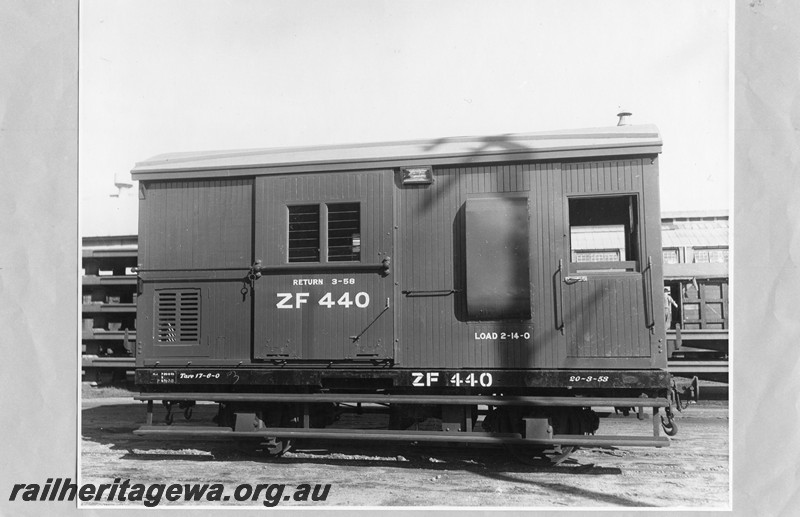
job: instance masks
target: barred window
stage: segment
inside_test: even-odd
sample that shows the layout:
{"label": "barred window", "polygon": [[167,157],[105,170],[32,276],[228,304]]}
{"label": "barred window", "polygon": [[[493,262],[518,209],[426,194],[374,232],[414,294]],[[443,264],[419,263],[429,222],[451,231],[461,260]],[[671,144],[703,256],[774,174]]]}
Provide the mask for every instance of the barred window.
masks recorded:
{"label": "barred window", "polygon": [[360,261],[361,240],[360,229],[360,207],[358,203],[327,204],[328,222],[328,261]]}
{"label": "barred window", "polygon": [[320,206],[316,205],[305,205],[289,206],[288,251],[288,262],[320,262]]}
{"label": "barred window", "polygon": [[361,222],[360,203],[345,203],[315,204],[288,206],[288,263],[360,261],[361,257]]}

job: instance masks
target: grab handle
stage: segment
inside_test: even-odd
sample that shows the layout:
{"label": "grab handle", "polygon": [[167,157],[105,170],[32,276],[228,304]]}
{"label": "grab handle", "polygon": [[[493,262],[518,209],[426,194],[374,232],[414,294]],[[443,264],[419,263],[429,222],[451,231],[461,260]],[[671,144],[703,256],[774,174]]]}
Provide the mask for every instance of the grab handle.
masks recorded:
{"label": "grab handle", "polygon": [[562,279],[563,265],[563,259],[559,259],[559,265],[557,270],[553,276],[554,290],[554,300],[555,328],[564,334],[563,305],[563,288],[562,290],[563,283]]}
{"label": "grab handle", "polygon": [[647,265],[643,273],[645,273],[643,280],[644,286],[646,321],[646,327],[653,331],[654,331],[655,321],[653,296],[652,275],[652,257],[648,255]]}

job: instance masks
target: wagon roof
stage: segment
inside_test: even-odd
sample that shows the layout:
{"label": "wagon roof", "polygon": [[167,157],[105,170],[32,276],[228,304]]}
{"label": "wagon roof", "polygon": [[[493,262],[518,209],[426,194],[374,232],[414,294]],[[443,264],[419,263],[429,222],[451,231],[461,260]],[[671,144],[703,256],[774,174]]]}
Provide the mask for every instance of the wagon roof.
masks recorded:
{"label": "wagon roof", "polygon": [[376,143],[220,151],[208,151],[162,154],[136,164],[132,172],[134,179],[162,179],[180,177],[238,176],[260,174],[391,167],[426,164],[430,165],[480,163],[505,161],[544,160],[629,155],[655,154],[661,151],[661,137],[655,125],[631,125],[614,127],[469,137],[460,137]]}

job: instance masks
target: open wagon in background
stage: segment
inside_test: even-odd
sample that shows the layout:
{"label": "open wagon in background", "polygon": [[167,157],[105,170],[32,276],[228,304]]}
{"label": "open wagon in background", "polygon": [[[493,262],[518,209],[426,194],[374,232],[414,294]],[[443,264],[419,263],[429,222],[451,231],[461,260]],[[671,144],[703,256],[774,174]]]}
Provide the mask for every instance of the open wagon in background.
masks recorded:
{"label": "open wagon in background", "polygon": [[727,211],[694,211],[662,214],[662,227],[665,288],[676,303],[671,307],[671,320],[666,332],[670,355],[670,370],[674,375],[687,377],[696,376],[701,380],[728,383],[729,329],[730,325],[729,280],[729,224]]}
{"label": "open wagon in background", "polygon": [[[285,450],[291,438],[329,438],[504,443],[535,449],[592,445],[669,445],[660,433],[662,408],[668,429],[672,428],[663,307],[658,165],[662,142],[655,126],[620,126],[600,129],[372,144],[162,155],[136,165],[132,173],[140,188],[138,329],[136,352],[136,381],[149,405],[148,425],[136,432],[143,435],[226,436],[264,440],[273,453]],[[644,436],[599,436],[597,407],[652,407],[653,426]],[[198,399],[220,403],[215,427],[153,426],[153,400],[166,402],[170,424],[173,403],[189,410]],[[344,430],[334,428],[339,412],[369,403],[389,414],[386,430]],[[620,234],[619,254],[585,261],[576,256],[577,245],[605,232]],[[434,429],[420,430],[421,420],[435,421]]]}

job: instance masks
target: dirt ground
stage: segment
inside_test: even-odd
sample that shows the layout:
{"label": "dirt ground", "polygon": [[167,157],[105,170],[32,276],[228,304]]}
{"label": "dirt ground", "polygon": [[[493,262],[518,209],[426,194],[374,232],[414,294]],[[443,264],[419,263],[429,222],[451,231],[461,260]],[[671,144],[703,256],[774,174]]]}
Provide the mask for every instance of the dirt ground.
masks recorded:
{"label": "dirt ground", "polygon": [[[83,398],[81,467],[82,483],[112,483],[115,478],[130,479],[130,483],[223,483],[228,495],[240,484],[287,484],[287,493],[302,484],[331,484],[326,501],[299,503],[286,496],[279,505],[306,504],[339,506],[488,507],[526,507],[549,508],[604,507],[727,508],[729,501],[729,439],[728,404],[724,401],[702,401],[677,414],[679,432],[668,448],[646,448],[580,449],[559,466],[527,465],[514,460],[503,448],[449,447],[386,443],[303,442],[279,459],[243,454],[233,442],[217,440],[168,440],[138,437],[131,432],[144,423],[145,405],[128,397]],[[599,434],[647,434],[652,420],[639,421],[633,416],[612,415],[601,419]],[[243,505],[261,508],[263,500],[236,502],[232,496],[228,501],[213,503],[160,502],[160,506],[193,505]],[[195,424],[209,425],[216,408],[212,405],[197,405],[192,420]],[[163,418],[163,410],[156,410],[156,418]],[[141,506],[141,502],[113,503]]]}

